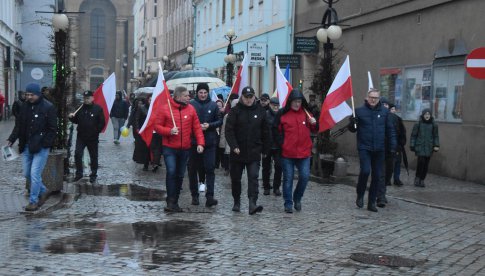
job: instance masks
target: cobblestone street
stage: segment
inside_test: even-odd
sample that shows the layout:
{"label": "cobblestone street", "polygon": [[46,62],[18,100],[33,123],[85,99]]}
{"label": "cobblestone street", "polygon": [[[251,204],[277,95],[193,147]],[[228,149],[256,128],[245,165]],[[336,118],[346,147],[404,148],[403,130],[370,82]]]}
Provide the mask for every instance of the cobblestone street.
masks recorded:
{"label": "cobblestone street", "polygon": [[[97,185],[83,184],[83,192],[66,207],[41,215],[25,215],[6,207],[0,211],[0,275],[241,275],[485,275],[485,223],[483,205],[484,186],[430,175],[429,187],[419,191],[408,183],[403,188],[389,187],[389,204],[375,213],[355,207],[355,187],[348,185],[310,182],[302,202],[302,211],[289,214],[283,213],[283,199],[274,195],[264,196],[260,190],[259,203],[265,207],[261,214],[248,216],[248,198],[242,197],[242,213],[231,212],[232,200],[229,178],[217,169],[215,194],[220,203],[214,208],[204,208],[205,199],[201,196],[201,206],[190,206],[190,193],[186,176],[181,197],[183,213],[167,214],[162,210],[166,203],[153,192],[164,190],[164,170],[144,172],[131,159],[133,145],[131,137],[122,139],[120,146],[113,144],[110,124],[107,132],[101,136],[99,177]],[[0,161],[1,172],[0,183],[4,205],[14,202],[11,195],[22,196],[24,187],[19,159],[9,162]],[[153,196],[141,201],[131,196],[135,187],[143,187]],[[0,140],[5,141],[13,126],[12,122],[0,122]],[[409,266],[391,264],[385,256],[406,258],[415,262]],[[453,190],[460,196],[458,200],[447,199],[442,201],[429,198],[448,191],[446,197],[453,198]],[[359,262],[350,257],[357,253],[368,254],[368,262]],[[452,202],[467,200],[468,193],[473,200],[470,207]],[[116,187],[119,192],[106,193],[108,187]],[[378,257],[378,264],[371,264],[373,253]],[[355,174],[355,164],[349,167],[350,174]],[[73,185],[65,184],[66,190],[73,190]],[[425,191],[430,196],[422,196],[420,191]],[[107,188],[94,189],[99,186]]]}

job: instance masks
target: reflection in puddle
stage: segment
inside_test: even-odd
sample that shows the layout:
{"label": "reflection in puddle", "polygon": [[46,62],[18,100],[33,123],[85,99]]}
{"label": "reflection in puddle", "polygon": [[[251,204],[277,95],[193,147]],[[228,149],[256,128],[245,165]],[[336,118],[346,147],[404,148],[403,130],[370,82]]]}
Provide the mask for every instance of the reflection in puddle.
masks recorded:
{"label": "reflection in puddle", "polygon": [[198,261],[207,262],[208,258],[204,249],[197,245],[208,240],[212,243],[218,241],[208,239],[204,240],[204,233],[199,222],[187,221],[145,222],[139,222],[127,224],[100,223],[83,221],[62,225],[53,225],[54,229],[63,228],[73,228],[77,231],[76,235],[59,238],[52,241],[42,250],[54,254],[77,253],[98,253],[104,255],[114,255],[118,257],[130,258],[134,261],[127,265],[134,268],[142,267],[146,269],[156,269],[159,265],[177,262],[184,263],[190,263]]}
{"label": "reflection in puddle", "polygon": [[130,200],[137,201],[160,201],[165,199],[166,192],[162,190],[149,188],[133,184],[124,184],[102,185],[83,183],[79,183],[81,184],[76,184],[76,189],[78,193],[89,195],[100,196],[123,196]]}

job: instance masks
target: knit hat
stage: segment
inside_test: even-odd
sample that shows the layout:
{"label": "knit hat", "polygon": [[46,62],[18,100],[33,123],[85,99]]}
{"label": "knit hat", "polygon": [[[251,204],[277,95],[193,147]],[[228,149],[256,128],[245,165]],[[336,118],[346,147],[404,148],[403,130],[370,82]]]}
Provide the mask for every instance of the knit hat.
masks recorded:
{"label": "knit hat", "polygon": [[423,117],[425,113],[429,113],[432,117],[432,113],[430,108],[426,108],[424,109],[423,109],[421,114]]}
{"label": "knit hat", "polygon": [[196,88],[196,92],[200,91],[198,90],[204,89],[208,92],[210,91],[209,87],[207,83],[199,83]]}
{"label": "knit hat", "polygon": [[41,90],[39,85],[35,83],[31,83],[27,85],[26,89],[26,93],[31,93],[37,96],[41,96]]}
{"label": "knit hat", "polygon": [[381,103],[384,104],[389,104],[389,100],[385,97],[381,97],[380,100]]}

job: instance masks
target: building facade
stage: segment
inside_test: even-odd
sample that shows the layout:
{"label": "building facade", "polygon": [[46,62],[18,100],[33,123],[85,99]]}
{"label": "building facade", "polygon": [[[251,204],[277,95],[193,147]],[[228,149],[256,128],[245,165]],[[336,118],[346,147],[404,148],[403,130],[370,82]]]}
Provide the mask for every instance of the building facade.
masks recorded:
{"label": "building facade", "polygon": [[[80,12],[68,14],[70,25],[69,33],[70,39],[70,50],[77,52],[76,64],[72,64],[77,68],[76,77],[76,90],[80,91],[85,90],[95,90],[111,73],[116,72],[116,85],[118,90],[127,90],[130,83],[133,65],[133,24],[133,8],[134,0],[118,0],[114,1],[106,0],[65,0],[65,10],[69,12]],[[73,56],[70,63],[74,62]]]}
{"label": "building facade", "polygon": [[[439,152],[434,154],[430,166],[431,172],[461,179],[485,183],[485,171],[480,168],[480,161],[485,155],[485,109],[481,106],[485,82],[471,77],[465,70],[465,58],[473,49],[485,46],[485,38],[482,34],[484,21],[482,12],[485,8],[485,2],[478,0],[398,0],[394,1],[376,0],[367,1],[339,1],[333,5],[338,14],[340,24],[343,28],[342,38],[335,43],[337,50],[335,59],[341,63],[346,55],[350,56],[354,97],[356,106],[363,105],[368,87],[367,71],[371,72],[374,85],[382,91],[382,96],[386,97],[397,106],[400,116],[404,119],[408,134],[408,138],[414,124],[424,108],[431,108],[439,126],[441,148]],[[311,23],[321,21],[327,5],[321,1],[311,0],[297,1],[296,10],[295,35],[305,37],[314,37],[319,26]],[[309,78],[310,73],[318,67],[317,62],[321,58],[319,54],[303,54],[303,63],[302,78]],[[340,153],[356,155],[355,135],[346,134],[338,139]],[[415,157],[406,145],[412,168],[415,166]]]}
{"label": "building facade", "polygon": [[[237,58],[236,65],[240,64],[244,53],[248,54],[250,59],[250,82],[257,94],[268,93],[272,94],[275,88],[275,55],[282,54],[292,54],[292,46],[291,42],[294,4],[295,1],[265,0],[200,0],[194,2],[196,6],[195,13],[195,66],[208,69],[224,80],[228,77],[227,68],[224,58],[227,53],[228,41],[225,37],[227,30],[234,30],[233,48]],[[236,66],[232,75],[238,70]]]}
{"label": "building facade", "polygon": [[22,25],[22,17],[21,13],[24,4],[22,0],[5,0],[0,2],[0,93],[2,93],[5,98],[5,103],[2,111],[1,109],[0,114],[6,114],[16,99],[16,91],[20,89],[20,73],[22,69],[22,62],[24,58],[24,52],[22,51],[23,37],[21,33]]}

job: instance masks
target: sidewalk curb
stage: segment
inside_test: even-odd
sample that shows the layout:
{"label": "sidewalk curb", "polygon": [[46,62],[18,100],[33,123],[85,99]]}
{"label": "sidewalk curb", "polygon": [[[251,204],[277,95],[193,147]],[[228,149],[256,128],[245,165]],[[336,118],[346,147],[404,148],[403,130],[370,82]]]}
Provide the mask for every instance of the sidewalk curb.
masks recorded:
{"label": "sidewalk curb", "polygon": [[468,213],[478,215],[485,216],[485,212],[476,211],[463,209],[445,206],[441,205],[425,203],[423,202],[405,198],[398,197],[390,195],[387,195],[387,197],[392,198],[403,201],[420,205],[428,207],[440,209],[445,210],[460,212]]}

